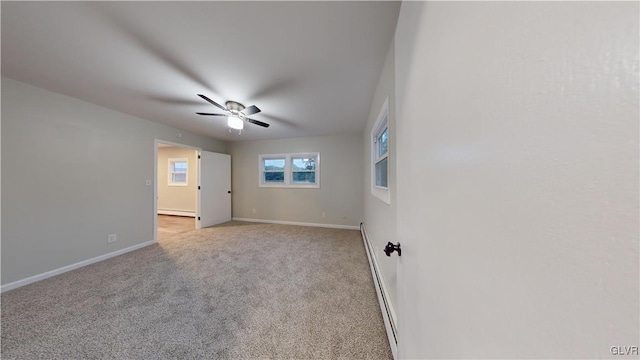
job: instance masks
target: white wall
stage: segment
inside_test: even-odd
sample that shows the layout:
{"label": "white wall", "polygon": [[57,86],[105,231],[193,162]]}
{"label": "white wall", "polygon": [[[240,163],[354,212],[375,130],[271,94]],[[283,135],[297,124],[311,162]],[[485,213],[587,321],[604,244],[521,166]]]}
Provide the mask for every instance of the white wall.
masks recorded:
{"label": "white wall", "polygon": [[[281,221],[357,226],[362,220],[362,208],[361,175],[363,167],[362,162],[362,136],[357,134],[254,141],[228,143],[228,147],[232,160],[232,205],[233,217]],[[305,152],[320,152],[320,189],[264,188],[258,187],[258,155],[263,154],[302,153]],[[322,218],[322,212],[326,212],[326,217]],[[251,212],[256,208],[256,213]]]}
{"label": "white wall", "polygon": [[[170,146],[168,147],[158,147],[158,210],[165,210],[187,212],[192,212],[195,216],[196,208],[197,174],[197,161],[196,150],[188,148]],[[169,159],[174,159],[176,158],[184,158],[188,160],[187,177],[187,186],[173,186],[169,185]]]}
{"label": "white wall", "polygon": [[[225,143],[183,131],[181,139],[176,137],[178,130],[137,118],[9,79],[2,78],[2,224],[2,285],[131,246],[153,240],[153,186],[146,186],[145,181],[154,179],[154,138],[200,147],[206,150],[225,153]],[[116,233],[119,241],[107,244],[107,234]]]}
{"label": "white wall", "polygon": [[[394,55],[395,47],[393,41],[389,48],[369,113],[368,120],[363,135],[364,184],[363,189],[364,211],[364,222],[368,237],[374,248],[382,279],[388,292],[390,306],[393,315],[397,314],[396,307],[397,302],[396,291],[396,272],[397,256],[388,257],[384,254],[383,250],[388,241],[395,243],[397,239],[396,230],[396,171],[395,102]],[[371,193],[372,146],[371,131],[376,122],[382,107],[386,99],[388,99],[389,113],[388,121],[389,127],[389,158],[388,181],[391,203],[387,204]]]}
{"label": "white wall", "polygon": [[610,346],[639,345],[638,144],[638,62],[638,2],[402,2],[396,37],[397,228],[403,251],[398,273],[399,295],[399,350],[401,358],[611,358]]}

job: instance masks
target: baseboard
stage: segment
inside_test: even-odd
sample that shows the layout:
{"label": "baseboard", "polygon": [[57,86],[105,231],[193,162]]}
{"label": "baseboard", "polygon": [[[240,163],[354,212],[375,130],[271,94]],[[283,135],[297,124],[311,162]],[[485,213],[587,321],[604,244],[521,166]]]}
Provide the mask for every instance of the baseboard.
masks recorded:
{"label": "baseboard", "polygon": [[360,228],[366,252],[369,262],[374,282],[375,287],[379,302],[388,338],[394,359],[397,359],[397,318],[394,310],[389,303],[389,293],[382,277],[378,266],[377,259],[373,252],[373,247],[370,243],[363,223],[361,223]]}
{"label": "baseboard", "polygon": [[268,220],[263,219],[241,218],[233,217],[232,220],[237,221],[253,222],[266,223],[278,224],[291,225],[303,226],[316,227],[331,228],[342,229],[359,230],[358,226],[343,225],[331,224],[315,223],[297,222],[288,221]]}
{"label": "baseboard", "polygon": [[177,216],[196,217],[196,213],[192,211],[188,211],[170,210],[164,210],[158,209],[158,214],[161,215],[172,215]]}
{"label": "baseboard", "polygon": [[76,269],[95,263],[132,251],[154,244],[157,241],[154,240],[135,245],[109,253],[76,263],[33,276],[6,284],[0,287],[0,293],[7,291],[33,283],[42,280]]}

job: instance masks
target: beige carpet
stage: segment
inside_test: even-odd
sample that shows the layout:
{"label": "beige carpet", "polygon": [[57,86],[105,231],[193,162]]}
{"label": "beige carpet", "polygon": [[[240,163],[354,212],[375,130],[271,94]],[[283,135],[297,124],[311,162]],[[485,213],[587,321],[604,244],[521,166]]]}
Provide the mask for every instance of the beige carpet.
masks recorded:
{"label": "beige carpet", "polygon": [[148,247],[2,294],[1,315],[1,359],[285,359],[391,359],[391,354],[359,231],[232,222],[221,226],[181,233]]}

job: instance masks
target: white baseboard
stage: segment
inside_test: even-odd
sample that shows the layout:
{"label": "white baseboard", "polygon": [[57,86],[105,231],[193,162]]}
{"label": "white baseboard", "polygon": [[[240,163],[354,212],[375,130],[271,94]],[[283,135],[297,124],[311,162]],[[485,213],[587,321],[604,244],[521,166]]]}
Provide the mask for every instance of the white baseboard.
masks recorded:
{"label": "white baseboard", "polygon": [[190,211],[170,210],[166,210],[158,209],[158,214],[161,215],[172,215],[177,216],[196,217],[196,213],[194,211]]}
{"label": "white baseboard", "polygon": [[394,310],[389,301],[389,293],[385,284],[384,279],[380,274],[376,256],[373,253],[373,247],[369,242],[363,223],[362,225],[361,232],[366,252],[369,262],[379,303],[381,310],[388,338],[394,359],[397,359],[397,318]]}
{"label": "white baseboard", "polygon": [[154,240],[135,245],[109,253],[56,269],[20,280],[3,285],[0,288],[0,293],[7,291],[33,283],[42,280],[76,269],[114,257],[132,251],[154,244],[157,241]]}
{"label": "white baseboard", "polygon": [[297,222],[288,221],[268,220],[263,219],[241,218],[233,217],[232,220],[237,221],[253,222],[266,223],[279,224],[290,225],[305,226],[316,227],[331,228],[342,229],[359,230],[358,226],[343,225],[331,224],[315,223]]}

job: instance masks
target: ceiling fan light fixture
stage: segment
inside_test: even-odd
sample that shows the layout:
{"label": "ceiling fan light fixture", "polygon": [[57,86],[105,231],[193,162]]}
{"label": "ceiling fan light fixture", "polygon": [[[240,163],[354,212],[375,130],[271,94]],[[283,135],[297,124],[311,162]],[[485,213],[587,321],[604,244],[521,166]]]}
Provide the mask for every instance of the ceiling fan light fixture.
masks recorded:
{"label": "ceiling fan light fixture", "polygon": [[233,115],[229,115],[228,118],[228,127],[232,129],[241,130],[243,129],[244,125],[244,121],[238,117]]}
{"label": "ceiling fan light fixture", "polygon": [[198,94],[198,96],[213,105],[224,111],[224,114],[213,113],[195,112],[199,115],[222,117],[227,117],[227,121],[229,132],[233,129],[238,131],[240,135],[245,121],[252,124],[266,128],[268,128],[269,124],[253,119],[246,117],[249,115],[260,113],[261,111],[257,106],[252,105],[247,108],[243,105],[234,101],[229,101],[225,102],[226,108],[202,94]]}

